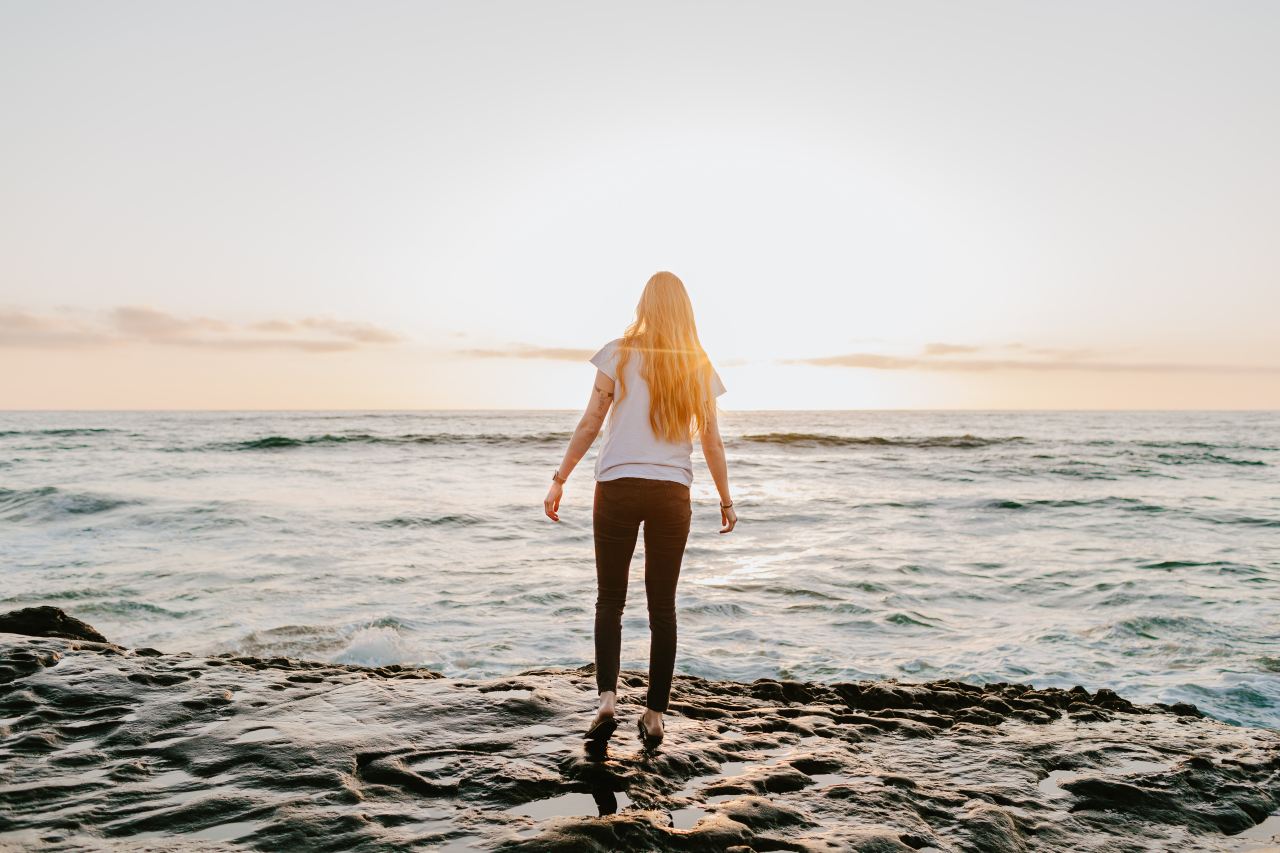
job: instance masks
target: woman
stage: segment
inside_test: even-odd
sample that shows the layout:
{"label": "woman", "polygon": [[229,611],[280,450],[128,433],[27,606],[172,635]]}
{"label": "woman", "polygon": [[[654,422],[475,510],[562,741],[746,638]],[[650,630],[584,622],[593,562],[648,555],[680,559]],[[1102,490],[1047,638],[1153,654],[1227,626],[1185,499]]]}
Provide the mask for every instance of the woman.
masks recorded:
{"label": "woman", "polygon": [[556,522],[564,482],[593,442],[612,407],[608,430],[596,460],[593,520],[598,592],[594,628],[599,710],[586,736],[590,744],[602,746],[614,731],[622,614],[626,597],[629,569],[641,522],[644,526],[646,593],[651,634],[649,681],[645,710],[636,725],[646,748],[654,749],[664,736],[662,714],[667,710],[675,656],[676,634],[675,592],[691,519],[692,437],[697,434],[720,498],[722,534],[733,530],[737,521],[730,494],[724,448],[718,425],[715,398],[726,391],[700,343],[689,298],[681,280],[670,272],[658,272],[648,280],[637,307],[635,320],[620,338],[605,345],[589,360],[598,367],[590,400],[543,502],[546,515]]}

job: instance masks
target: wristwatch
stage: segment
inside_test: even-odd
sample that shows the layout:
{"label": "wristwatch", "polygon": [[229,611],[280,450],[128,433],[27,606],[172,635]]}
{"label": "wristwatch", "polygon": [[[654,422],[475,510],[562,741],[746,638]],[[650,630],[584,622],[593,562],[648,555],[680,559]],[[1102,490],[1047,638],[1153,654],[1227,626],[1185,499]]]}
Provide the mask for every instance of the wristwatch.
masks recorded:
{"label": "wristwatch", "polygon": [[567,482],[567,478],[561,477],[559,475],[558,469],[555,471],[553,471],[552,480],[559,483],[563,485]]}

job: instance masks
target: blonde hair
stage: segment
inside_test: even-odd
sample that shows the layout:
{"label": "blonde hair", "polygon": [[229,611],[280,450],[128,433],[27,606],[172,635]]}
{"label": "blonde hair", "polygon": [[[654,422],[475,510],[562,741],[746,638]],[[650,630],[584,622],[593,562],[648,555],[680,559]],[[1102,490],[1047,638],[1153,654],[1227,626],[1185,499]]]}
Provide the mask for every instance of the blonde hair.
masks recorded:
{"label": "blonde hair", "polygon": [[672,273],[660,270],[648,280],[636,309],[636,319],[626,329],[620,343],[617,370],[620,402],[626,394],[624,369],[634,351],[644,354],[641,371],[650,392],[649,421],[655,435],[668,442],[680,442],[700,433],[713,417],[715,401],[709,390],[712,367],[698,337],[692,305],[682,281]]}

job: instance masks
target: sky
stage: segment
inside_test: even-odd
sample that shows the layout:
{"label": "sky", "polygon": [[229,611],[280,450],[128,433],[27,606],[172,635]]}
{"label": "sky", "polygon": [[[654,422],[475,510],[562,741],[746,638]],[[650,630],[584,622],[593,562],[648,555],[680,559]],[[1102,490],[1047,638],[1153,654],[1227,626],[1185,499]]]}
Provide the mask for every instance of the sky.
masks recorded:
{"label": "sky", "polygon": [[1280,408],[1280,50],[1280,4],[1269,2],[726,2],[622,4],[544,2],[84,2],[0,0],[0,409],[581,408],[595,376],[586,358],[626,327],[647,277],[668,269],[686,282],[702,341],[728,388],[724,409],[1008,408]]}

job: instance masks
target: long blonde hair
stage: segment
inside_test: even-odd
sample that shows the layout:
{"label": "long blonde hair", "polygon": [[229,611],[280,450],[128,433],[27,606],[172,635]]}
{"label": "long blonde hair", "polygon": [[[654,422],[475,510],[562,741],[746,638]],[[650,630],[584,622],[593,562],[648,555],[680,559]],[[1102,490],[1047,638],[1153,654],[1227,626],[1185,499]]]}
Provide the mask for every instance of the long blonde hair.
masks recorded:
{"label": "long blonde hair", "polygon": [[636,309],[636,319],[626,328],[620,344],[617,370],[620,402],[626,394],[624,369],[634,351],[644,354],[641,371],[650,392],[649,421],[655,435],[668,442],[680,442],[700,433],[713,417],[715,402],[709,390],[712,367],[698,337],[692,305],[682,281],[672,273],[660,270],[648,280]]}

